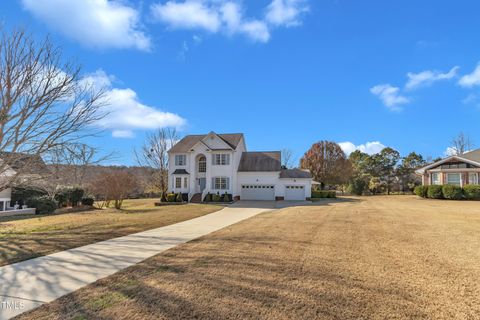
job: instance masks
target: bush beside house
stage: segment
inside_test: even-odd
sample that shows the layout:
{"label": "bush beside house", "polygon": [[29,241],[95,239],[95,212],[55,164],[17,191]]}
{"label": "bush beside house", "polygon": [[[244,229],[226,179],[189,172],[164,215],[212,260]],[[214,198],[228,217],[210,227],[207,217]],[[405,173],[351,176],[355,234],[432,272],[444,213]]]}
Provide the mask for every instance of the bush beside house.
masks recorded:
{"label": "bush beside house", "polygon": [[462,188],[458,186],[450,185],[432,185],[430,186],[417,186],[414,191],[417,196],[424,198],[436,199],[459,200],[480,200],[480,185],[467,185]]}
{"label": "bush beside house", "polygon": [[316,190],[318,191],[312,190],[311,197],[312,199],[325,198],[336,198],[336,191],[332,190]]}
{"label": "bush beside house", "polygon": [[58,206],[57,202],[53,199],[47,196],[39,196],[41,197],[36,197],[28,199],[26,202],[27,205],[32,208],[36,208],[36,214],[50,214],[54,213]]}

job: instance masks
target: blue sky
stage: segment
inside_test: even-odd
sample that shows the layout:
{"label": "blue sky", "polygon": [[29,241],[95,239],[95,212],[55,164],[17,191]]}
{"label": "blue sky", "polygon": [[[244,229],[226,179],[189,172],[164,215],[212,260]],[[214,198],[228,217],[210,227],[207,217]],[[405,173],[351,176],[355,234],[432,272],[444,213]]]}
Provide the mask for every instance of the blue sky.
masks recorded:
{"label": "blue sky", "polygon": [[0,19],[6,27],[25,26],[38,38],[50,34],[54,42],[62,47],[66,56],[76,58],[83,66],[85,76],[108,86],[113,116],[104,125],[106,134],[90,142],[108,151],[117,150],[119,164],[134,164],[132,149],[140,146],[146,133],[162,126],[178,126],[181,134],[216,132],[244,132],[249,150],[292,149],[297,159],[316,141],[327,139],[340,142],[347,152],[356,147],[373,153],[383,145],[395,148],[403,154],[414,151],[433,157],[442,156],[454,136],[464,130],[480,147],[480,68],[476,69],[480,59],[480,44],[478,40],[480,3],[476,1],[436,1],[256,0],[118,1],[96,0],[18,0],[0,2]]}

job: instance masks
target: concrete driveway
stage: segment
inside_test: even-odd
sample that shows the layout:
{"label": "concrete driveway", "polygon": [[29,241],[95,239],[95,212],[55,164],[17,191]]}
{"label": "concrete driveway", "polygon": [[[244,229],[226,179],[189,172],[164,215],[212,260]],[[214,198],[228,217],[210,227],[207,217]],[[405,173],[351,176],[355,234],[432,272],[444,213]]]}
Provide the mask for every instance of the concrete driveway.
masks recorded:
{"label": "concrete driveway", "polygon": [[300,202],[245,201],[241,201],[219,211],[198,218],[167,226],[89,245],[5,266],[0,268],[0,320],[8,319],[22,313],[49,302],[89,284],[171,248],[254,216],[261,213],[284,207],[304,204]]}

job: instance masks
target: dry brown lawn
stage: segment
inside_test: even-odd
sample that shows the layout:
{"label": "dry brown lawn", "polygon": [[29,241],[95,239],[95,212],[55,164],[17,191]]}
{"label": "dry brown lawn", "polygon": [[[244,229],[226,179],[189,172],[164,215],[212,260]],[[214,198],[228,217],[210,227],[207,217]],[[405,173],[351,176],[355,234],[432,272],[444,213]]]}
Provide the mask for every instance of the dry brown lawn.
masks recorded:
{"label": "dry brown lawn", "polygon": [[83,212],[45,216],[27,216],[23,218],[13,217],[0,218],[0,266],[52,253],[146,230],[160,227],[201,216],[218,210],[222,207],[207,205],[192,205],[157,207],[154,206],[155,199],[139,199],[137,200],[126,200],[123,210],[116,210],[112,208],[100,210],[94,210]]}
{"label": "dry brown lawn", "polygon": [[199,239],[172,249],[24,315],[19,319],[474,319],[480,319],[480,203],[423,200],[408,196],[353,198],[324,201],[311,206],[290,208],[263,214]]}

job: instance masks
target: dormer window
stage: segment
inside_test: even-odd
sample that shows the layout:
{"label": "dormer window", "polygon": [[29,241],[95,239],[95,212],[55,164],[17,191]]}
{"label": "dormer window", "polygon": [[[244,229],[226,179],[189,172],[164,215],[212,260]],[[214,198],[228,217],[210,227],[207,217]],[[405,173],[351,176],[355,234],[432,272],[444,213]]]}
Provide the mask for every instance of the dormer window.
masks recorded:
{"label": "dormer window", "polygon": [[214,154],[212,160],[213,158],[213,165],[230,165],[230,154]]}
{"label": "dormer window", "polygon": [[186,155],[175,155],[175,165],[178,166],[186,166]]}

